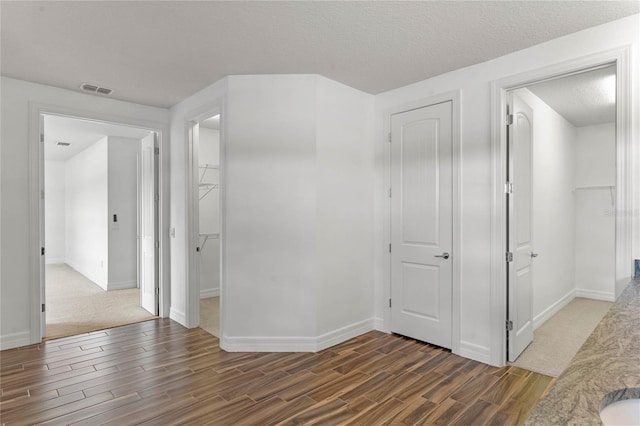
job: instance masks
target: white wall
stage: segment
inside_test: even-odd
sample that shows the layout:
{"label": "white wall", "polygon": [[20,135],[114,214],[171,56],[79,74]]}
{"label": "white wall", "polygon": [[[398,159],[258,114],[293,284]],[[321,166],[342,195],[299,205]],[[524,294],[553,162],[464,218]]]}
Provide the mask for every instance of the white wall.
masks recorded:
{"label": "white wall", "polygon": [[317,105],[316,138],[317,174],[317,192],[316,247],[318,262],[317,334],[321,335],[368,320],[373,317],[373,163],[373,97],[369,95],[319,76],[316,83]]}
{"label": "white wall", "polygon": [[[2,125],[0,130],[2,155],[0,162],[1,179],[0,202],[2,209],[0,228],[1,235],[0,300],[0,348],[4,349],[38,342],[40,337],[36,335],[37,323],[31,324],[31,311],[40,301],[31,302],[30,295],[38,277],[32,274],[32,265],[39,257],[39,253],[30,251],[30,239],[37,230],[29,228],[30,212],[29,186],[31,166],[29,152],[34,137],[33,132],[34,127],[37,136],[37,123],[30,122],[30,105],[42,104],[75,111],[80,115],[111,117],[122,123],[147,123],[153,127],[167,126],[169,112],[165,109],[144,106],[28,82],[1,77],[1,107]],[[168,269],[168,256],[163,262]],[[163,211],[163,216],[168,216],[168,211]],[[161,149],[168,151],[168,144]],[[162,143],[167,144],[168,137]],[[168,235],[164,229],[163,235]]]}
{"label": "white wall", "polygon": [[[614,301],[615,274],[615,214],[611,190],[615,197],[616,166],[615,122],[576,128],[575,174],[576,234],[575,247],[575,283],[577,295],[579,296]],[[594,186],[609,186],[612,188],[584,188]]]}
{"label": "white wall", "polygon": [[66,161],[66,263],[107,291],[109,266],[108,245],[108,154],[107,137],[104,137],[76,155]]}
{"label": "white wall", "polygon": [[[491,143],[491,82],[499,79],[627,45],[631,46],[630,76],[632,85],[632,132],[634,169],[640,168],[638,89],[640,73],[638,69],[638,45],[640,38],[640,14],[572,34],[479,64],[451,72],[417,83],[376,95],[376,152],[377,188],[388,188],[388,178],[385,174],[386,146],[384,124],[389,118],[385,111],[424,99],[431,95],[460,89],[461,93],[461,251],[460,255],[461,265],[461,354],[485,362],[500,363],[501,343],[496,337],[502,330],[491,330],[491,277],[490,272],[492,172]],[[388,241],[385,231],[386,220],[384,191],[380,190],[376,192],[375,280],[376,284],[376,316],[384,319],[386,328],[390,317],[387,305],[389,286],[383,265],[390,260],[384,246]],[[640,191],[635,187],[633,204],[636,213],[640,205]],[[640,251],[640,238],[634,238],[634,252],[637,258]],[[640,226],[640,214],[634,213],[634,233]]]}
{"label": "white wall", "polygon": [[533,313],[535,329],[559,308],[573,298],[575,285],[574,279],[575,225],[575,215],[573,191],[574,187],[575,139],[576,131],[574,126],[526,88],[515,91],[533,110],[532,189],[532,233],[533,251],[540,256],[532,260]]}
{"label": "white wall", "polygon": [[65,162],[57,161],[45,161],[45,202],[46,206],[45,211],[45,244],[46,248],[45,257],[46,264],[64,263],[66,254],[66,240],[65,231],[66,227],[65,214],[65,187],[66,183],[65,172]]}
{"label": "white wall", "polygon": [[[108,276],[108,290],[113,290],[137,287],[137,260],[138,256],[137,233],[137,156],[141,140],[108,136],[108,259],[109,263]],[[117,214],[117,223],[113,221],[113,214]]]}
{"label": "white wall", "polygon": [[[202,298],[218,296],[220,283],[220,239],[209,235],[206,241],[202,234],[220,234],[219,222],[220,218],[219,187],[210,190],[205,188],[200,190],[199,196],[203,197],[199,204],[199,227],[201,252],[199,256],[200,288],[200,297]],[[199,162],[201,166],[208,165],[219,166],[219,148],[220,134],[219,130],[200,127],[199,132]],[[200,181],[205,184],[219,184],[219,169],[199,169],[199,176],[204,178]]]}

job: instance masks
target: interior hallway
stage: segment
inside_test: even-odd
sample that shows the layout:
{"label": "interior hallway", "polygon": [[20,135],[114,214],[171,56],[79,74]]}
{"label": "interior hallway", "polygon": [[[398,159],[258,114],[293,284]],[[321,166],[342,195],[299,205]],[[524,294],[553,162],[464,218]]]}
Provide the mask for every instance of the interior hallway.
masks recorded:
{"label": "interior hallway", "polygon": [[209,333],[216,337],[220,338],[220,328],[219,324],[220,313],[219,309],[220,297],[215,297],[200,299],[200,327]]}
{"label": "interior hallway", "polygon": [[149,320],[155,317],[139,306],[140,302],[140,294],[139,289],[132,289],[105,291],[92,281],[69,266],[63,263],[46,265],[46,332],[45,337],[48,339],[79,334],[132,323]]}

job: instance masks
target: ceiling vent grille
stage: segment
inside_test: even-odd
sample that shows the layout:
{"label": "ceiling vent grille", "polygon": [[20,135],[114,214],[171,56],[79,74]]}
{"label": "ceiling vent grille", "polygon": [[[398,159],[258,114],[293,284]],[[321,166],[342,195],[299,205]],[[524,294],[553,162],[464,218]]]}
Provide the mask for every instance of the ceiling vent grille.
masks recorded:
{"label": "ceiling vent grille", "polygon": [[60,146],[64,146],[64,147],[72,145],[71,144],[71,143],[59,141],[56,145]]}
{"label": "ceiling vent grille", "polygon": [[86,83],[82,83],[80,87],[81,87],[82,90],[89,92],[101,94],[106,95],[111,95],[113,92],[113,90],[108,88],[100,87],[92,84]]}

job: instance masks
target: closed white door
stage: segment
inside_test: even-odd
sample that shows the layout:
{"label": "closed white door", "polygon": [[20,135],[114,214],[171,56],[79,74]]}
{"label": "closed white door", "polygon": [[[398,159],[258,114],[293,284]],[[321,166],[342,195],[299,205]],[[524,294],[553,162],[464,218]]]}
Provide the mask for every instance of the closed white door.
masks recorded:
{"label": "closed white door", "polygon": [[507,260],[508,278],[508,359],[513,362],[533,340],[532,283],[531,263],[532,255],[532,229],[531,222],[532,200],[532,110],[523,100],[513,93],[509,93],[508,111],[513,116],[512,124],[508,125],[508,179],[511,187],[507,194],[509,207]]}
{"label": "closed white door", "polygon": [[140,162],[141,190],[140,215],[140,245],[141,249],[140,258],[140,288],[141,306],[154,315],[158,315],[158,278],[156,274],[158,253],[157,234],[157,192],[156,148],[156,134],[152,133],[141,140]]}
{"label": "closed white door", "polygon": [[452,103],[446,102],[393,115],[391,119],[391,221],[391,331],[423,341],[451,349],[452,297],[452,257],[457,254],[452,252]]}

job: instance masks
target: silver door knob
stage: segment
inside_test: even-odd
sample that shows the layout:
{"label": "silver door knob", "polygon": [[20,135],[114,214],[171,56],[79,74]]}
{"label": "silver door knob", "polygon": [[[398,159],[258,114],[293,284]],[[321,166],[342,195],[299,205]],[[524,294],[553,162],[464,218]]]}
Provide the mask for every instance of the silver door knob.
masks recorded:
{"label": "silver door knob", "polygon": [[531,255],[531,259],[532,258],[538,257],[538,255],[540,254],[536,253],[531,252],[530,257]]}
{"label": "silver door knob", "polygon": [[445,252],[443,254],[439,255],[434,255],[434,257],[442,258],[446,260],[447,259],[450,257],[449,253]]}

